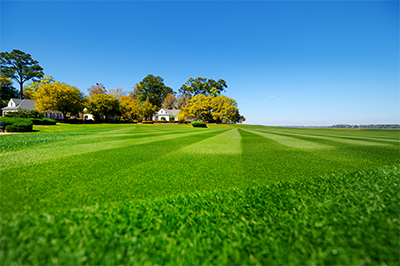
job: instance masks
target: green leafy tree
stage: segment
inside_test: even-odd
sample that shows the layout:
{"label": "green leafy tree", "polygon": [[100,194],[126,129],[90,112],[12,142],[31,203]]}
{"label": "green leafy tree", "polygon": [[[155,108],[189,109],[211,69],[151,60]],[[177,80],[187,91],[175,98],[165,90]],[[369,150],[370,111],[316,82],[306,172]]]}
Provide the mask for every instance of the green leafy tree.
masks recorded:
{"label": "green leafy tree", "polygon": [[35,108],[41,111],[58,111],[62,113],[66,120],[66,114],[70,113],[74,115],[78,115],[83,109],[84,96],[82,92],[77,88],[67,84],[56,81],[53,83],[44,83],[39,85],[36,92],[32,95],[35,102]]}
{"label": "green leafy tree", "polygon": [[179,92],[183,95],[191,94],[189,95],[191,96],[203,94],[207,96],[208,95],[216,96],[221,94],[227,87],[225,80],[221,79],[217,81],[216,81],[212,79],[208,79],[199,77],[196,79],[190,78],[184,85],[183,84],[179,90]]}
{"label": "green leafy tree", "polygon": [[173,90],[165,85],[163,78],[149,74],[149,75],[144,78],[140,83],[139,89],[136,94],[141,102],[144,102],[148,100],[151,104],[161,108],[164,101],[168,94],[174,94]]}
{"label": "green leafy tree", "polygon": [[95,120],[103,120],[110,119],[115,116],[119,116],[121,114],[120,107],[120,101],[114,96],[102,93],[99,93],[88,99],[87,104],[87,112],[93,115]]}
{"label": "green leafy tree", "polygon": [[15,81],[20,84],[20,99],[23,99],[23,84],[27,81],[36,78],[40,78],[44,76],[43,70],[38,61],[32,59],[30,54],[27,54],[19,50],[14,49],[11,53],[5,52],[0,53],[1,74],[10,79]]}
{"label": "green leafy tree", "polygon": [[0,94],[0,108],[7,106],[10,99],[18,97],[18,92],[12,85],[12,83],[10,79],[1,75],[0,76],[1,87]]}

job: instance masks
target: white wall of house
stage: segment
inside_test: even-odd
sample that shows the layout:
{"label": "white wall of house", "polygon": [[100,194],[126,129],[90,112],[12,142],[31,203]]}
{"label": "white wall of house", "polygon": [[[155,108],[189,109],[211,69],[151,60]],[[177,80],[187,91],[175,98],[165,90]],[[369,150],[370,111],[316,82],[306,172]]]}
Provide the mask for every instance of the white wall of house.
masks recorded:
{"label": "white wall of house", "polygon": [[163,108],[162,108],[157,112],[155,113],[153,117],[153,121],[160,120],[163,116],[168,122],[170,117],[170,116],[174,116],[174,120],[177,121],[178,121],[178,118],[179,110],[169,110],[169,111]]}
{"label": "white wall of house", "polygon": [[52,111],[46,111],[48,112],[44,112],[44,116],[45,118],[58,119],[64,119],[64,117],[62,113],[57,111],[56,112]]}

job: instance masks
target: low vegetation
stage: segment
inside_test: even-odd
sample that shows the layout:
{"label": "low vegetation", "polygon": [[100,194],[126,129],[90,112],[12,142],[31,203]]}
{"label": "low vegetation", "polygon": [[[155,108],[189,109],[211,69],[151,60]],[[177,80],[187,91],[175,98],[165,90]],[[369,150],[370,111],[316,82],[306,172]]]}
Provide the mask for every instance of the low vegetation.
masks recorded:
{"label": "low vegetation", "polygon": [[56,124],[56,120],[45,118],[28,118],[8,117],[0,117],[0,121],[4,121],[5,123],[5,131],[8,132],[29,132],[33,130],[33,125],[54,125]]}
{"label": "low vegetation", "polygon": [[195,121],[191,123],[192,127],[200,127],[207,128],[207,124],[204,122],[199,121]]}
{"label": "low vegetation", "polygon": [[2,264],[56,265],[109,264],[184,265],[211,264],[215,265],[336,264],[399,264],[399,216],[400,200],[398,191],[400,171],[399,147],[400,141],[398,132],[377,130],[299,129],[228,125],[209,125],[208,129],[198,131],[189,125],[159,125],[121,124],[34,126],[40,133],[0,136],[1,144],[1,224],[0,259]]}

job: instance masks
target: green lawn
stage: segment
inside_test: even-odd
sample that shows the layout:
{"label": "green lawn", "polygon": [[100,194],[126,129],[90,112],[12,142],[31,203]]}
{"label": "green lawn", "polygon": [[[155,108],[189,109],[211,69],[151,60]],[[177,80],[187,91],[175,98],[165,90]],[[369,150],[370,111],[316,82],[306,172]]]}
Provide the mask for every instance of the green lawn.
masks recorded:
{"label": "green lawn", "polygon": [[399,264],[399,164],[400,138],[399,131],[280,128],[237,125],[212,125],[207,128],[193,128],[188,125],[153,125],[123,124],[73,125],[59,124],[55,126],[34,126],[38,132],[0,136],[1,201],[1,243],[0,256],[2,265],[19,264],[55,265],[108,264],[216,265],[281,264]]}

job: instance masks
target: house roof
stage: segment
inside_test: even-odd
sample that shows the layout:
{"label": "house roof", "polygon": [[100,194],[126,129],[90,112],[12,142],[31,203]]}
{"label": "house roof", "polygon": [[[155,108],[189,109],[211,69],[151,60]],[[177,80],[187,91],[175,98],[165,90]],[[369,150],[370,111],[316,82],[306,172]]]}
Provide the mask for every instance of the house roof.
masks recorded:
{"label": "house roof", "polygon": [[[153,115],[164,116],[177,116],[179,114],[180,110],[181,109],[167,109],[163,108],[161,109]],[[166,112],[164,113],[160,113],[161,110],[163,110]]]}
{"label": "house roof", "polygon": [[14,107],[5,107],[1,109],[7,111],[22,109],[23,110],[33,110],[35,109],[34,104],[35,106],[35,102],[34,100],[26,99],[22,99],[24,100],[18,99],[13,98],[9,100],[14,102],[16,106]]}

